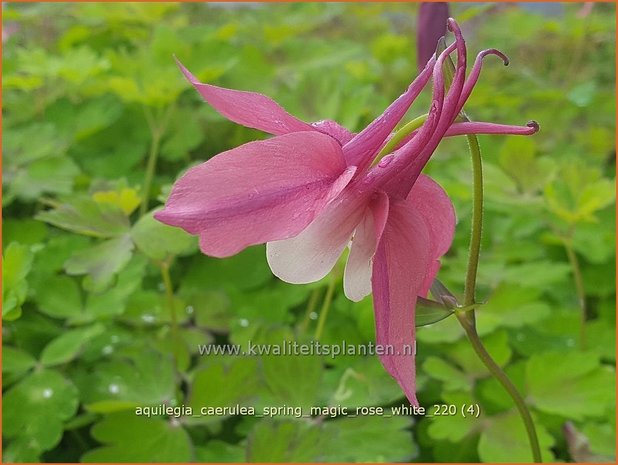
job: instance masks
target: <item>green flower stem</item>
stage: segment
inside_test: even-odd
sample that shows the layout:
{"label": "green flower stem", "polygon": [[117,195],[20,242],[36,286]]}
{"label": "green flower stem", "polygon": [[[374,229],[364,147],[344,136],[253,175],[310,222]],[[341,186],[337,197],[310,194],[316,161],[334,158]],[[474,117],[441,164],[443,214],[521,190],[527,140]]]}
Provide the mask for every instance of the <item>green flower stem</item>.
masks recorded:
{"label": "green flower stem", "polygon": [[464,293],[464,305],[470,305],[475,303],[475,298],[476,282],[480,252],[482,232],[483,214],[483,183],[482,158],[478,138],[474,135],[466,135],[470,152],[472,156],[473,184],[473,202],[471,236],[469,251],[469,257],[466,275]]}
{"label": "green flower stem", "polygon": [[319,341],[323,333],[324,328],[325,324],[331,305],[334,292],[338,279],[338,273],[334,271],[330,273],[330,278],[329,282],[324,299],[320,312],[316,329],[314,337],[314,340]]}
{"label": "green flower stem", "polygon": [[144,215],[148,209],[149,200],[152,183],[156,170],[156,166],[159,153],[161,140],[172,112],[173,106],[169,106],[165,111],[160,121],[158,123],[148,107],[144,107],[144,112],[151,134],[151,141],[144,182],[143,196],[140,208],[140,217]]}
{"label": "green flower stem", "polygon": [[166,297],[166,300],[170,314],[171,324],[171,334],[176,353],[174,358],[176,359],[181,350],[181,341],[179,331],[178,317],[176,311],[176,306],[174,300],[174,293],[173,286],[169,269],[170,265],[168,261],[164,261],[159,263],[160,270],[164,285]]}
{"label": "green flower stem", "polygon": [[[513,400],[523,420],[529,440],[534,463],[542,463],[542,458],[535,426],[529,410],[524,400],[508,377],[487,351],[479,338],[476,328],[475,312],[473,308],[467,311],[460,309],[456,312],[456,316],[472,345],[475,352],[490,372],[500,383],[505,389]],[[467,138],[472,159],[474,193],[470,248],[466,276],[464,298],[464,306],[467,307],[475,303],[476,280],[478,268],[482,233],[483,211],[483,185],[482,158],[477,136],[468,134]]]}
{"label": "green flower stem", "polygon": [[321,291],[321,288],[315,288],[311,293],[307,305],[303,319],[300,325],[300,333],[303,334],[305,333],[309,324],[311,318],[311,314],[315,311]]}
{"label": "green flower stem", "polygon": [[514,385],[499,365],[495,362],[482,343],[477,332],[474,317],[474,310],[467,312],[457,311],[456,316],[464,329],[469,339],[474,350],[480,359],[490,372],[500,383],[508,393],[513,400],[523,420],[529,440],[534,462],[537,463],[542,463],[542,457],[534,422],[524,400]]}
{"label": "green flower stem", "polygon": [[160,145],[160,139],[159,134],[153,133],[151,141],[150,149],[147,163],[142,200],[140,207],[140,217],[144,215],[148,209],[149,197],[150,192],[156,168],[156,166]]}
{"label": "green flower stem", "polygon": [[580,311],[580,349],[585,350],[587,345],[586,330],[587,313],[585,288],[584,287],[580,264],[576,254],[572,246],[572,238],[564,238],[563,243],[573,272]]}
{"label": "green flower stem", "polygon": [[371,165],[373,166],[377,165],[382,158],[394,151],[398,144],[407,136],[420,127],[426,120],[429,114],[424,114],[407,123],[394,134],[381,150]]}

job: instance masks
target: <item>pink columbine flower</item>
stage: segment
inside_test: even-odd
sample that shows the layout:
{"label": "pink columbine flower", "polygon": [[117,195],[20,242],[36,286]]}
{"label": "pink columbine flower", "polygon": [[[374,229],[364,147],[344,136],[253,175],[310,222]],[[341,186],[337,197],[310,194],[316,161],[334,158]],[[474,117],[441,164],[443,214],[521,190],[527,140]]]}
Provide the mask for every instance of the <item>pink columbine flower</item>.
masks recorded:
{"label": "pink columbine flower", "polygon": [[[394,353],[381,356],[381,363],[400,385],[411,403],[418,405],[415,393],[415,363],[404,347],[412,347],[415,339],[415,307],[417,296],[425,297],[439,269],[439,259],[451,246],[455,225],[455,216],[452,204],[444,190],[421,171],[444,136],[466,134],[532,134],[539,129],[535,122],[523,127],[476,122],[455,123],[479,76],[483,57],[491,53],[507,59],[497,50],[486,50],[478,55],[470,75],[466,78],[466,47],[457,23],[449,18],[449,27],[456,39],[438,58],[432,57],[420,74],[402,95],[360,133],[352,134],[332,120],[309,124],[293,117],[272,100],[261,94],[227,89],[201,83],[180,64],[181,70],[206,101],[227,118],[242,125],[262,130],[275,136],[267,140],[251,142],[220,154],[186,172],[176,183],[164,208],[155,215],[158,220],[199,236],[201,252],[216,257],[229,257],[252,245],[266,243],[268,263],[274,274],[288,283],[307,283],[317,281],[329,273],[346,247],[350,248],[344,276],[344,291],[348,298],[356,302],[373,292],[377,344],[393,346]],[[374,166],[372,162],[412,103],[431,78],[433,82],[432,103],[426,122],[404,143]],[[453,82],[446,93],[443,75],[443,62],[456,49],[457,63]]]}

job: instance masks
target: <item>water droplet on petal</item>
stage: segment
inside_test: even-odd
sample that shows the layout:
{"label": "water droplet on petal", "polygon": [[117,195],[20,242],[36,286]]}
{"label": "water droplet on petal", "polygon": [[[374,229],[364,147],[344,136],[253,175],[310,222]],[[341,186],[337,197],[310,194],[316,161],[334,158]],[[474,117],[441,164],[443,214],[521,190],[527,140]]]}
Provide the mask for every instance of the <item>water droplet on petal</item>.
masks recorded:
{"label": "water droplet on petal", "polygon": [[383,168],[385,168],[390,164],[394,157],[393,155],[387,155],[378,163],[378,167]]}

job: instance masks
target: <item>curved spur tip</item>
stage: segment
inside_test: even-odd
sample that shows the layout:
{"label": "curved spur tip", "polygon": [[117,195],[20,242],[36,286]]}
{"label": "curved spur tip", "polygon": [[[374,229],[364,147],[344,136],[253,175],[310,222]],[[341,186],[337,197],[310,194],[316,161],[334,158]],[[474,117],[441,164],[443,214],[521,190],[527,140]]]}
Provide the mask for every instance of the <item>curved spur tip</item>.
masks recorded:
{"label": "curved spur tip", "polygon": [[496,55],[500,57],[503,61],[504,66],[509,66],[510,62],[510,61],[507,55],[502,52],[498,50],[496,50]]}
{"label": "curved spur tip", "polygon": [[457,22],[454,18],[450,17],[447,21],[447,26],[448,30],[454,33],[460,33],[460,28]]}
{"label": "curved spur tip", "polygon": [[539,131],[540,129],[539,123],[533,119],[526,124],[526,126],[531,128],[535,131],[532,133],[535,133]]}
{"label": "curved spur tip", "polygon": [[488,55],[494,55],[500,58],[503,62],[504,66],[508,66],[510,63],[510,61],[507,55],[500,51],[496,49],[486,49],[479,53],[478,57],[477,58],[483,59]]}

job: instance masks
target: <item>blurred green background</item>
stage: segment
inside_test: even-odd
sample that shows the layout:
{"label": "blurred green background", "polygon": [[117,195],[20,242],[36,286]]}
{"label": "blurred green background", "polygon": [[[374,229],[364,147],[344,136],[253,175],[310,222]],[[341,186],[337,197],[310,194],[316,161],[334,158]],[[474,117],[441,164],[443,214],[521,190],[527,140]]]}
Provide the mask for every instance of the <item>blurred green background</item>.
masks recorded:
{"label": "blurred green background", "polygon": [[[136,417],[135,406],[153,405],[350,406],[398,405],[405,401],[400,390],[375,357],[252,357],[198,356],[198,345],[313,339],[329,288],[335,290],[320,342],[367,343],[375,339],[371,298],[355,305],[344,298],[338,274],[311,285],[293,286],[274,279],[267,266],[263,247],[255,247],[224,261],[200,255],[195,239],[139,213],[146,193],[148,210],[161,206],[175,178],[192,164],[264,135],[226,121],[201,101],[172,62],[175,53],[202,81],[269,94],[293,114],[308,121],[333,118],[352,130],[360,130],[401,93],[416,73],[415,52],[416,4],[83,4],[5,4],[3,31],[3,461],[143,461],[351,461],[495,462],[531,460],[526,437],[512,402],[476,358],[454,318],[418,329],[418,396],[421,404],[480,404],[478,420],[459,416],[315,419],[234,417]],[[521,390],[532,409],[546,461],[612,461],[615,454],[615,5],[552,4],[549,9],[477,3],[451,5],[451,13],[463,26],[471,59],[478,50],[496,46],[512,58],[509,69],[490,57],[466,110],[473,119],[520,125],[533,118],[541,123],[541,132],[532,137],[481,136],[486,176],[486,217],[479,286],[478,326],[485,344]],[[464,138],[445,140],[426,169],[451,194],[459,219],[454,245],[444,260],[439,278],[457,295],[463,288],[471,203],[470,163]],[[158,157],[151,190],[144,192],[148,154]],[[424,93],[409,115],[424,114],[430,98]]]}

